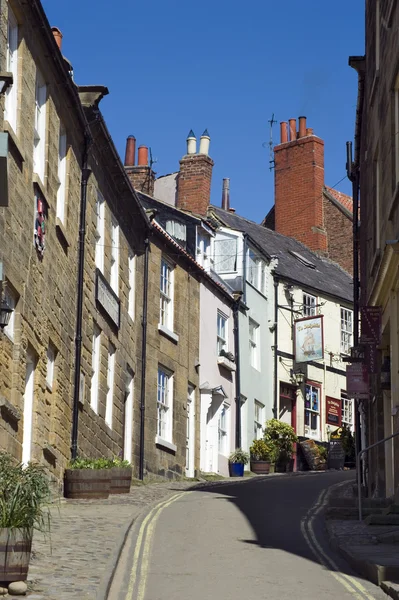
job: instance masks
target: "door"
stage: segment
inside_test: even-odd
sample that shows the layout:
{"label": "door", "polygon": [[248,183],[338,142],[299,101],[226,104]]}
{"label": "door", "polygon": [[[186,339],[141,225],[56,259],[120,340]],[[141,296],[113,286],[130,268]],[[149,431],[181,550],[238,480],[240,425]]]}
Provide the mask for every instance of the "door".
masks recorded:
{"label": "door", "polygon": [[133,373],[128,369],[128,376],[127,381],[125,398],[124,417],[124,443],[123,458],[131,463],[132,461],[132,446],[133,424],[133,392],[134,394],[133,385]]}
{"label": "door", "polygon": [[28,351],[27,356],[25,387],[24,397],[23,420],[23,431],[22,454],[22,464],[27,465],[31,459],[32,438],[33,420],[34,383],[35,365],[35,359],[32,352]]}
{"label": "door", "polygon": [[195,435],[195,428],[194,397],[194,388],[190,385],[188,389],[187,404],[186,434],[186,477],[194,477],[194,453],[195,443],[194,445]]}

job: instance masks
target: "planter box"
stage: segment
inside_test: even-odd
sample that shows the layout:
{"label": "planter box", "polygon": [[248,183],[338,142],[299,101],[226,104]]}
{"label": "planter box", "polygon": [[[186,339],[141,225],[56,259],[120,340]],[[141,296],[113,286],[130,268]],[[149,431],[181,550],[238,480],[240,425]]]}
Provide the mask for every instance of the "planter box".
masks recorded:
{"label": "planter box", "polygon": [[64,475],[64,497],[72,499],[105,499],[109,497],[111,482],[111,469],[66,469]]}
{"label": "planter box", "polygon": [[229,463],[229,471],[230,477],[243,477],[244,473],[244,464],[242,463]]}
{"label": "planter box", "polygon": [[0,582],[26,581],[28,575],[28,571],[31,552],[32,538],[32,534],[20,529],[16,529],[0,528]]}
{"label": "planter box", "polygon": [[132,476],[132,467],[113,467],[111,470],[111,475],[110,494],[128,494],[130,491]]}
{"label": "planter box", "polygon": [[265,474],[263,475],[269,474],[270,470],[271,463],[268,461],[252,461],[251,459],[250,465],[251,471],[256,474]]}

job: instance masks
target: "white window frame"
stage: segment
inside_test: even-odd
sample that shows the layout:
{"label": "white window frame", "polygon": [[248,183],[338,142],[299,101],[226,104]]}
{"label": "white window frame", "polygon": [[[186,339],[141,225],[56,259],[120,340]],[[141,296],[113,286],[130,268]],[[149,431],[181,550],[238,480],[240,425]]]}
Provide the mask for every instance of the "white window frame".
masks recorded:
{"label": "white window frame", "polygon": [[116,350],[114,346],[110,344],[108,352],[107,371],[107,391],[106,400],[105,421],[106,425],[112,430],[113,416],[114,390],[115,370],[115,358]]}
{"label": "white window frame", "polygon": [[262,439],[265,419],[264,414],[265,408],[264,404],[255,399],[254,402],[254,439]]}
{"label": "white window frame", "polygon": [[99,191],[97,192],[96,209],[96,213],[97,217],[96,221],[95,244],[95,264],[97,269],[104,275],[104,261],[105,247],[104,243],[105,231],[105,201],[103,197]]}
{"label": "white window frame", "polygon": [[353,433],[354,425],[354,400],[348,397],[346,393],[342,391],[341,394],[342,412],[342,416],[341,420],[343,425],[348,425],[350,429]]}
{"label": "white window frame", "polygon": [[5,105],[5,113],[4,117],[11,126],[15,133],[17,132],[17,120],[18,98],[18,23],[9,3],[8,4],[8,17],[7,40],[7,55],[6,59],[7,71],[12,73],[13,77],[13,84],[6,90]]}
{"label": "white window frame", "polygon": [[47,389],[52,390],[53,388],[54,378],[55,362],[57,353],[55,347],[50,342],[47,349],[47,358],[46,381]]}
{"label": "white window frame", "polygon": [[133,321],[135,318],[135,305],[136,283],[136,257],[133,251],[129,251],[128,258],[128,314]]}
{"label": "white window frame", "polygon": [[267,275],[266,273],[267,267],[266,263],[260,255],[255,251],[251,248],[248,248],[247,257],[247,271],[246,278],[249,283],[258,290],[261,294],[266,295],[267,289]]}
{"label": "white window frame", "polygon": [[222,349],[228,352],[228,318],[225,314],[218,310],[217,313],[217,356],[219,356]]}
{"label": "white window frame", "polygon": [[[305,386],[305,421],[304,419],[305,436],[315,439],[320,439],[320,414],[321,392],[321,387],[315,385],[309,382],[307,382]],[[310,407],[306,407],[307,397],[308,394],[312,395],[317,390],[318,410],[314,409],[312,403],[312,399],[313,398],[309,397]],[[316,428],[312,428],[312,417],[316,419]]]}
{"label": "white window frame", "polygon": [[15,335],[15,324],[16,310],[16,306],[18,302],[18,296],[7,286],[5,286],[3,293],[4,298],[12,310],[9,321],[8,325],[3,330],[5,335],[12,341],[14,341]]}
{"label": "white window frame", "polygon": [[99,379],[101,360],[101,331],[97,324],[94,322],[92,341],[92,366],[91,389],[91,400],[90,402],[92,410],[98,415],[98,407],[99,385]]}
{"label": "white window frame", "polygon": [[238,237],[223,233],[222,235],[213,240],[213,267],[216,273],[237,273],[237,259]]}
{"label": "white window frame", "polygon": [[174,269],[171,263],[163,256],[161,260],[160,281],[160,308],[159,325],[172,332],[173,332],[174,316]]}
{"label": "white window frame", "polygon": [[47,92],[47,86],[41,72],[37,68],[36,77],[35,100],[35,119],[34,140],[33,163],[33,172],[38,175],[43,184],[45,177],[46,138],[46,114]]}
{"label": "white window frame", "polygon": [[228,444],[229,410],[229,406],[227,403],[223,402],[220,408],[218,416],[218,453],[227,456],[228,452]]}
{"label": "white window frame", "polygon": [[110,280],[110,285],[113,290],[118,297],[119,295],[119,230],[119,225],[115,218],[111,216],[111,257]]}
{"label": "white window frame", "polygon": [[157,426],[156,443],[163,445],[173,445],[173,392],[174,380],[173,373],[164,367],[159,365],[157,375]]}
{"label": "white window frame", "polygon": [[350,354],[350,349],[353,344],[353,311],[342,306],[340,307],[341,323],[341,341],[340,345],[341,349],[341,353],[348,355]]}
{"label": "white window frame", "polygon": [[210,269],[211,247],[211,241],[210,236],[202,233],[197,233],[197,256],[196,258],[198,263],[206,270]]}
{"label": "white window frame", "polygon": [[260,357],[259,338],[260,340],[259,331],[259,324],[250,317],[249,318],[248,325],[249,339],[250,361],[251,366],[256,369],[260,371]]}
{"label": "white window frame", "polygon": [[58,163],[58,174],[59,186],[57,192],[56,217],[60,220],[62,224],[65,224],[66,183],[67,163],[67,138],[66,131],[62,123],[60,121],[59,136]]}
{"label": "white window frame", "polygon": [[313,295],[303,292],[303,315],[304,317],[311,316],[316,316],[317,312],[317,297]]}

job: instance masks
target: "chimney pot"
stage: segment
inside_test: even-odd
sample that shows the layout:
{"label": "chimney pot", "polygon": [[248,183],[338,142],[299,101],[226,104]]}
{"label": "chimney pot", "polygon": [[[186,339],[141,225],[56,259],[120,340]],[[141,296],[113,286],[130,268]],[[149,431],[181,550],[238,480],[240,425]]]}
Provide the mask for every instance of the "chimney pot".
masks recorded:
{"label": "chimney pot", "polygon": [[197,141],[194,133],[192,129],[191,129],[189,133],[186,142],[187,140],[187,154],[196,154],[196,149]]}
{"label": "chimney pot", "polygon": [[285,143],[288,141],[287,122],[281,122],[280,125],[280,131],[281,143]]}
{"label": "chimney pot", "polygon": [[235,208],[231,208],[231,206],[228,210],[230,211],[228,212],[235,213],[236,211],[236,209]]}
{"label": "chimney pot", "polygon": [[127,137],[126,145],[125,160],[124,165],[129,167],[135,165],[136,138],[132,135],[131,135]]}
{"label": "chimney pot", "polygon": [[51,29],[55,40],[60,51],[61,51],[63,34],[61,32],[57,27],[52,27]]}
{"label": "chimney pot", "polygon": [[141,166],[148,166],[148,147],[141,145],[138,149],[138,165]]}
{"label": "chimney pot", "polygon": [[306,135],[309,136],[313,135],[313,128],[307,128],[306,131]]}
{"label": "chimney pot", "polygon": [[202,154],[209,155],[210,137],[208,132],[206,128],[200,139],[200,143],[199,154]]}
{"label": "chimney pot", "polygon": [[306,118],[305,116],[301,116],[300,118],[299,116],[299,138],[304,137],[306,134]]}
{"label": "chimney pot", "polygon": [[222,198],[222,208],[225,210],[230,210],[230,180],[229,178],[225,178],[223,179]]}
{"label": "chimney pot", "polygon": [[290,137],[290,141],[293,141],[297,139],[296,130],[296,119],[289,119],[289,127]]}

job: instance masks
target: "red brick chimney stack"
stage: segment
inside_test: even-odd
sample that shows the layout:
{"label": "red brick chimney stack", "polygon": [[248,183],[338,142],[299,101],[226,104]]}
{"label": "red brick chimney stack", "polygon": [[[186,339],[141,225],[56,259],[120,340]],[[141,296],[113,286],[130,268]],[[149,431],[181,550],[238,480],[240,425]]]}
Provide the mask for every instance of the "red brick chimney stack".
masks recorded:
{"label": "red brick chimney stack", "polygon": [[137,191],[141,191],[151,196],[154,196],[154,190],[155,174],[148,162],[148,148],[141,145],[138,149],[138,164],[135,166],[136,140],[134,136],[129,136],[126,143],[125,162],[124,164],[126,172],[133,186]]}
{"label": "red brick chimney stack", "polygon": [[311,249],[325,255],[328,250],[327,234],[324,225],[323,198],[324,176],[324,141],[314,135],[312,129],[306,127],[306,117],[299,117],[299,130],[297,134],[296,119],[289,119],[289,141],[287,134],[287,126],[285,122],[281,122],[281,143],[274,148],[275,157],[275,230],[280,233],[294,238],[303,243]]}
{"label": "red brick chimney stack", "polygon": [[187,153],[180,161],[180,169],[177,180],[177,207],[194,213],[199,215],[206,216],[210,200],[212,171],[214,164],[213,160],[209,156],[209,151],[210,137],[206,129],[200,139],[200,144],[199,153],[196,152],[197,148],[196,139],[192,129],[187,138]]}

